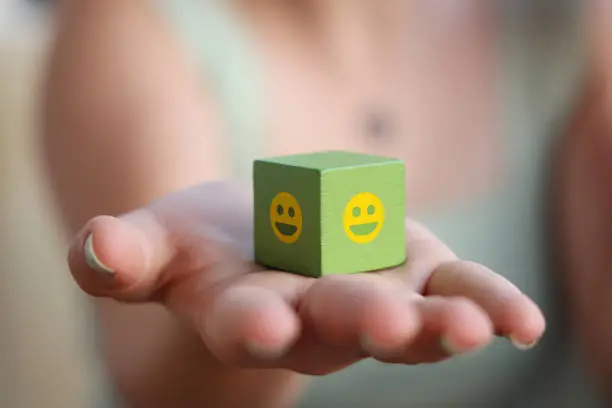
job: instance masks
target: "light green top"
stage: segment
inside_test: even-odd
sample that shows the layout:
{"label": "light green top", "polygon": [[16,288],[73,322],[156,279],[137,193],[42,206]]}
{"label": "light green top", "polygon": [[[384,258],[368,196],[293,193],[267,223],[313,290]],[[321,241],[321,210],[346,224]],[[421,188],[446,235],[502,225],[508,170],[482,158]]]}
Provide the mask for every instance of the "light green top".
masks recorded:
{"label": "light green top", "polygon": [[[523,51],[530,39],[521,38],[519,42],[503,44],[504,52],[513,59],[505,61],[503,105],[506,111],[505,140],[510,159],[508,163],[509,174],[505,183],[489,196],[457,207],[451,211],[411,215],[427,225],[462,257],[483,263],[509,278],[541,305],[549,320],[548,334],[539,347],[528,353],[517,351],[503,338],[481,352],[439,364],[409,367],[366,361],[332,375],[315,378],[300,407],[427,407],[544,407],[594,407],[597,402],[574,358],[574,350],[565,343],[566,335],[554,291],[556,276],[547,257],[548,251],[546,236],[546,196],[549,159],[556,139],[547,119],[555,109],[563,108],[563,103],[551,104],[551,101],[567,101],[573,72],[561,68],[573,66],[571,57],[538,78],[530,77],[529,59],[544,54],[537,50],[533,55]],[[240,23],[220,1],[210,1],[201,9],[196,0],[159,0],[171,24],[182,36],[202,65],[205,77],[215,85],[227,124],[227,135],[232,142],[230,152],[236,175],[249,179],[253,159],[259,156],[266,120],[263,114],[259,65]],[[559,77],[556,83],[563,85],[541,89],[540,83],[555,80],[555,75]],[[542,92],[525,99],[525,91],[538,89]],[[526,101],[541,102],[543,106],[525,105]],[[570,46],[565,42],[564,55],[570,55]]]}
{"label": "light green top", "polygon": [[168,17],[168,21],[178,33],[202,70],[202,75],[208,85],[212,86],[217,100],[224,115],[225,133],[229,138],[227,157],[232,157],[233,173],[247,179],[251,173],[252,162],[256,152],[262,148],[263,135],[266,124],[266,112],[261,101],[263,93],[260,72],[256,67],[258,62],[248,35],[240,24],[236,24],[232,11],[227,6],[228,1],[222,0],[156,0],[162,12]]}

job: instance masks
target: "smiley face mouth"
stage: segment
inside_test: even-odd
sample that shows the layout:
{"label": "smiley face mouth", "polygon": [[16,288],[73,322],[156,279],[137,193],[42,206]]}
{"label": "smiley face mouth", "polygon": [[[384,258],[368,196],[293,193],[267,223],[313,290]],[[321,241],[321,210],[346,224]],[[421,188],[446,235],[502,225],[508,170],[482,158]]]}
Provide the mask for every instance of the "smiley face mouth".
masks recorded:
{"label": "smiley face mouth", "polygon": [[372,222],[368,223],[358,224],[350,226],[350,230],[357,236],[365,236],[370,234],[375,230],[378,225],[378,224],[377,220],[376,222]]}
{"label": "smiley face mouth", "polygon": [[298,229],[297,226],[285,223],[279,222],[278,221],[274,223],[277,229],[282,235],[287,236],[292,236],[296,233]]}

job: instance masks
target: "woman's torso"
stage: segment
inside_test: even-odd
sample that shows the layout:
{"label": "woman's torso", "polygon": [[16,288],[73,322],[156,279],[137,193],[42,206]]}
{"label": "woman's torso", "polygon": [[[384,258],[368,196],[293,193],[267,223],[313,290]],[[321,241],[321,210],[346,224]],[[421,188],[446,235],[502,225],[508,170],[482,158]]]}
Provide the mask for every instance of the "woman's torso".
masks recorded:
{"label": "woman's torso", "polygon": [[[227,133],[226,153],[233,158],[235,172],[247,177],[253,157],[317,150],[342,149],[366,151],[403,158],[406,163],[409,215],[423,221],[462,257],[482,262],[513,281],[535,299],[551,318],[557,310],[551,290],[542,212],[546,179],[546,162],[555,138],[538,127],[511,97],[520,97],[521,68],[504,73],[496,69],[495,38],[489,15],[476,13],[443,15],[417,2],[400,9],[407,27],[388,38],[399,39],[398,46],[378,55],[392,66],[372,65],[373,72],[389,76],[381,79],[350,67],[378,54],[364,55],[359,48],[351,48],[350,38],[363,33],[348,26],[336,34],[348,38],[347,47],[327,48],[311,41],[301,19],[293,18],[293,9],[268,9],[235,13],[224,8],[209,7],[203,21],[194,16],[194,3],[183,0],[166,9],[170,21],[190,13],[192,22],[175,20],[174,27],[184,35],[217,90]],[[517,390],[555,372],[554,362],[569,360],[569,355],[551,357],[555,341],[545,340],[541,347],[524,354],[502,339],[484,350],[440,364],[410,367],[382,365],[369,360],[333,375],[315,379],[302,401],[303,407],[332,406],[439,406],[450,403],[454,406],[500,406],[500,401],[514,403],[544,385],[517,394]],[[547,337],[560,333],[553,324]],[[508,83],[520,92],[507,94]],[[338,50],[352,50],[338,57]],[[488,2],[476,2],[484,10]],[[199,20],[206,29],[196,29]]]}

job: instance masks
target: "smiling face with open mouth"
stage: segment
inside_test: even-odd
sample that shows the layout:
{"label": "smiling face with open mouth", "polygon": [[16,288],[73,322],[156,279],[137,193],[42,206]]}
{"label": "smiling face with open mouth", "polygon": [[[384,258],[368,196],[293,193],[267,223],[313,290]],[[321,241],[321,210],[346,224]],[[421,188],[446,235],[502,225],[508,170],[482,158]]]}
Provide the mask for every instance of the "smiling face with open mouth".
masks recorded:
{"label": "smiling face with open mouth", "polygon": [[363,244],[370,242],[376,238],[382,228],[385,217],[384,208],[379,198],[372,193],[364,192],[356,195],[351,199],[345,208],[343,219],[344,230],[349,238],[356,243]]}
{"label": "smiling face with open mouth", "polygon": [[298,240],[301,234],[303,222],[301,208],[294,196],[286,192],[281,192],[276,195],[272,201],[270,207],[270,218],[272,230],[277,238],[282,242],[288,244],[293,244]]}

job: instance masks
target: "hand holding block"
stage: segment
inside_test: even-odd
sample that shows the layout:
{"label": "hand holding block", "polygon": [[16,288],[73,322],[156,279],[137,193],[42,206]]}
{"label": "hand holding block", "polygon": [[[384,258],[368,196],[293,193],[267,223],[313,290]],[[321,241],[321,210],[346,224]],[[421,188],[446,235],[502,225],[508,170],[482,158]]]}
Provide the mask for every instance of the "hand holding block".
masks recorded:
{"label": "hand holding block", "polygon": [[255,261],[264,266],[313,277],[364,272],[396,266],[406,261],[405,230],[405,190],[404,163],[400,160],[377,156],[338,151],[330,151],[256,160],[253,168],[255,219],[254,228],[255,250]]}

